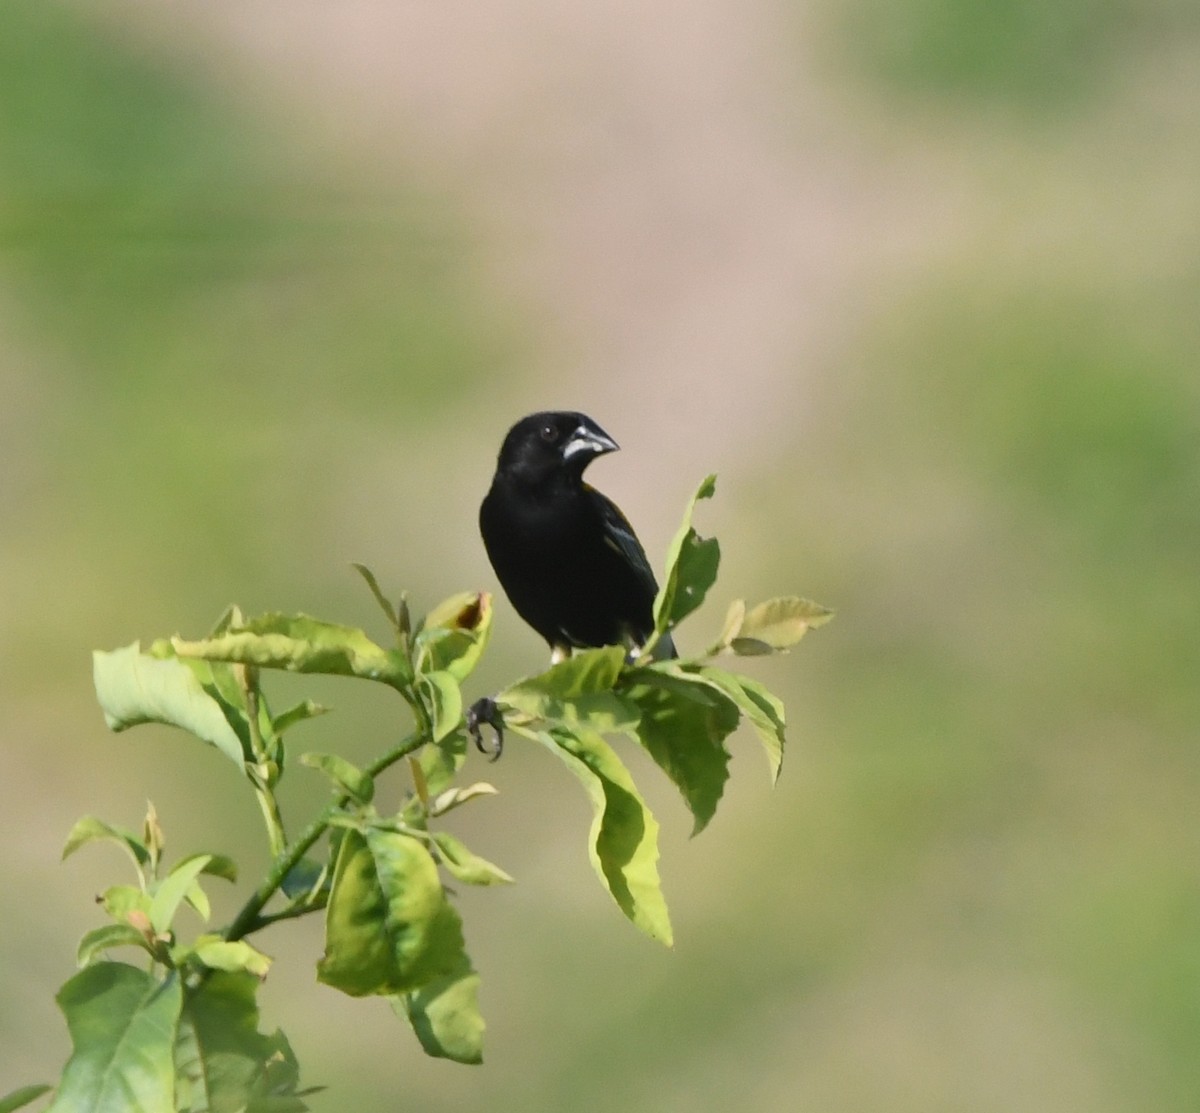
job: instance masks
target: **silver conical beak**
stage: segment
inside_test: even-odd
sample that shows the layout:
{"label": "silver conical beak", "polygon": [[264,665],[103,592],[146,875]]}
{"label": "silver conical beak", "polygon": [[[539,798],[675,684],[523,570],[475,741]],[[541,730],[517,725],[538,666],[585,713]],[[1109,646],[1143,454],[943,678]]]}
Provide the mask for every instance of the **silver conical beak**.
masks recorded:
{"label": "silver conical beak", "polygon": [[562,456],[564,460],[569,460],[584,453],[588,458],[619,450],[619,445],[602,430],[595,426],[579,425],[562,446]]}

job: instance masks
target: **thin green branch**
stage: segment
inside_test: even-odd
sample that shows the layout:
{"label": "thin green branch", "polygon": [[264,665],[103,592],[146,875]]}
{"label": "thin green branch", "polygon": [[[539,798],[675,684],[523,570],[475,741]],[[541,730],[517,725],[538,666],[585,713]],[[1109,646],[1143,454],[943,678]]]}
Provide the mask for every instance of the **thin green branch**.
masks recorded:
{"label": "thin green branch", "polygon": [[323,893],[318,893],[310,900],[298,902],[278,912],[258,915],[252,930],[260,930],[279,922],[300,917],[324,908],[327,902],[327,895]]}
{"label": "thin green branch", "polygon": [[[282,916],[262,916],[262,910],[280,888],[284,880],[328,828],[332,819],[350,803],[350,795],[344,795],[326,806],[308,825],[286,851],[276,857],[264,881],[252,895],[222,935],[228,941],[236,941]],[[414,752],[427,742],[430,736],[427,730],[415,730],[369,765],[366,771],[370,776],[375,777],[403,758]],[[320,906],[314,904],[302,906],[304,911],[296,911],[295,916]]]}

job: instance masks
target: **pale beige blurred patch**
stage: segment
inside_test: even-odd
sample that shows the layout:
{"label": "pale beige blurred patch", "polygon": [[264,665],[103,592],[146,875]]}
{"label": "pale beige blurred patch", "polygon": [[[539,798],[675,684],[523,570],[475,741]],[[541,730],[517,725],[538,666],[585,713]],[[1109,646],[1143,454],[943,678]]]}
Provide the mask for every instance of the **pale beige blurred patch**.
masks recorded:
{"label": "pale beige blurred patch", "polygon": [[[259,84],[328,133],[356,142],[381,167],[401,164],[452,189],[482,228],[489,285],[541,321],[540,365],[522,383],[506,384],[490,416],[493,427],[544,405],[580,407],[596,414],[629,447],[654,444],[662,473],[700,477],[716,458],[735,475],[742,459],[755,468],[776,444],[801,435],[810,414],[809,384],[863,316],[865,301],[891,287],[887,277],[923,268],[961,224],[968,195],[945,166],[934,168],[916,151],[863,132],[853,105],[833,99],[805,54],[804,14],[761,0],[748,6],[723,0],[648,5],[565,2],[418,3],[221,0],[164,11],[160,4],[123,4],[131,33],[202,38],[201,65],[222,66],[216,42],[238,60],[233,82]],[[646,469],[631,453],[605,464],[610,474],[632,476]]]}

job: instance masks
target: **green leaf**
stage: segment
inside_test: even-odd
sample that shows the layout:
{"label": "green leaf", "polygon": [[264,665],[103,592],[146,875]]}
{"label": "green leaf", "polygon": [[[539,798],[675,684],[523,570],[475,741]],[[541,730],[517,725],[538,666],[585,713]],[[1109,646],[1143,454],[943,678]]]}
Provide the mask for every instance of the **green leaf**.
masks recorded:
{"label": "green leaf", "polygon": [[[204,689],[222,708],[223,714],[240,739],[246,761],[255,760],[250,727],[249,694],[253,693],[257,701],[257,727],[266,747],[274,740],[272,720],[258,686],[256,668],[242,663],[215,661],[187,658],[183,663],[191,669]],[[166,658],[176,656],[171,642],[157,641],[151,646],[151,655]]]}
{"label": "green leaf", "polygon": [[[194,854],[183,859],[174,866],[172,872],[188,865],[194,860],[202,860],[199,874],[219,877],[234,883],[237,879],[237,868],[232,859],[224,855]],[[211,910],[207,895],[197,882],[193,882],[188,888],[183,899],[206,921],[210,918]]]}
{"label": "green leaf", "polygon": [[86,967],[63,986],[56,999],[66,1018],[74,1048],[50,1109],[54,1113],[164,1113],[175,1109],[174,1048],[183,998],[180,978],[172,973],[163,982],[145,972],[122,963],[102,962]]}
{"label": "green leaf", "polygon": [[730,640],[729,645],[738,655],[760,655],[786,650],[799,641],[809,629],[825,624],[833,617],[833,611],[810,600],[793,596],[772,599],[758,605],[746,612],[737,635]]}
{"label": "green leaf", "polygon": [[198,855],[185,860],[174,867],[168,876],[157,885],[153,892],[148,914],[155,933],[161,935],[169,930],[178,907],[211,859],[211,855]]}
{"label": "green leaf", "polygon": [[458,880],[466,884],[479,885],[490,885],[500,883],[512,883],[513,878],[499,867],[472,852],[457,837],[445,832],[441,832],[433,834],[433,840],[441,853],[443,862],[447,870]]}
{"label": "green leaf", "polygon": [[341,843],[326,913],[326,950],[318,966],[318,979],[352,996],[372,994],[393,995],[418,988],[457,969],[464,956],[461,920],[447,901],[433,858],[419,840],[397,832],[368,827],[365,831],[347,830]]}
{"label": "green leaf", "polygon": [[465,959],[456,970],[432,981],[415,992],[391,999],[395,1012],[408,1018],[426,1054],[465,1064],[482,1063],[482,1039],[485,1026],[478,1004],[479,977]]}
{"label": "green leaf", "polygon": [[211,918],[211,905],[206,893],[200,885],[194,882],[188,889],[184,896],[185,903],[189,906],[206,922]]}
{"label": "green leaf", "polygon": [[611,691],[618,679],[625,662],[625,650],[621,645],[582,650],[535,676],[525,679],[512,686],[507,693],[524,692],[566,700],[596,693]]}
{"label": "green leaf", "polygon": [[374,794],[374,779],[338,754],[319,752],[309,752],[301,755],[300,762],[304,766],[319,770],[327,775],[338,789],[360,804],[370,803]]}
{"label": "green leaf", "polygon": [[717,641],[707,651],[707,656],[713,656],[729,648],[733,640],[739,633],[746,614],[745,600],[735,598],[728,608],[720,636]]}
{"label": "green leaf", "polygon": [[180,727],[211,744],[241,768],[244,760],[242,739],[230,724],[219,702],[208,693],[192,669],[179,659],[157,657],[141,653],[139,642],[110,652],[97,651],[93,655],[95,689],[108,727],[117,732],[136,725],[153,722]]}
{"label": "green leaf", "polygon": [[175,1055],[182,1109],[219,1111],[244,1108],[255,1079],[261,1071],[267,1041],[257,1031],[258,1016],[255,998],[257,979],[236,975],[214,974],[202,982],[187,998],[181,1020]]}
{"label": "green leaf", "polygon": [[589,855],[599,877],[623,913],[644,933],[670,947],[672,941],[671,927],[657,872],[657,823],[637,791],[630,774],[609,745],[596,732],[583,728],[554,727],[543,731],[531,731],[518,725],[515,730],[543,744],[563,761],[583,785],[593,805],[594,816],[590,834]]}
{"label": "green leaf", "polygon": [[415,638],[414,658],[418,672],[446,671],[461,683],[476,665],[489,639],[493,612],[491,594],[485,593],[459,593],[445,600],[426,615]]}
{"label": "green leaf", "polygon": [[733,653],[740,656],[766,656],[777,652],[769,643],[753,638],[734,638],[727,648]]}
{"label": "green leaf", "polygon": [[[243,1110],[307,1109],[295,1094],[299,1074],[282,1033],[270,1037],[258,1032],[259,1017],[256,996],[260,982],[254,975],[232,972],[214,972],[189,994],[182,1015],[175,1059],[182,1092],[179,1109],[203,1110],[213,1113],[236,1113]],[[278,1104],[259,1104],[274,1090]]]}
{"label": "green leaf", "polygon": [[30,1103],[51,1090],[53,1088],[46,1084],[36,1084],[22,1087],[12,1091],[0,1098],[0,1113],[10,1113]]}
{"label": "green leaf", "polygon": [[234,973],[248,973],[260,980],[266,977],[272,962],[271,958],[243,940],[228,941],[211,935],[199,938],[190,950],[202,965],[212,970]]}
{"label": "green leaf", "polygon": [[553,723],[580,724],[600,733],[610,733],[632,729],[636,724],[639,712],[613,690],[625,664],[625,649],[621,646],[611,646],[577,653],[540,674],[520,681],[495,697],[497,702],[507,708],[521,712],[531,720]]}
{"label": "green leaf", "polygon": [[245,1113],[303,1113],[308,1107],[298,1099],[320,1091],[324,1087],[310,1087],[299,1091],[299,1066],[289,1043],[281,1029],[269,1036],[270,1053],[262,1079],[255,1087],[255,1096],[246,1108]]}
{"label": "green leaf", "polygon": [[300,860],[285,876],[281,884],[281,888],[286,897],[293,898],[306,896],[318,885],[326,871],[326,867],[314,859],[306,857]]}
{"label": "green leaf", "polygon": [[238,604],[229,604],[219,617],[210,631],[209,636],[214,637],[224,633],[231,629],[240,627],[244,622],[244,616]]}
{"label": "green leaf", "polygon": [[713,817],[728,777],[729,754],[723,740],[736,729],[740,718],[739,709],[726,694],[700,683],[686,674],[661,671],[657,668],[644,668],[632,675],[637,680],[624,692],[641,714],[635,735],[656,763],[679,789],[694,818],[693,835],[699,833]]}
{"label": "green leaf", "polygon": [[281,736],[292,727],[300,723],[325,714],[329,711],[329,708],[310,700],[306,700],[299,703],[276,716],[272,720],[273,731],[277,736]]}
{"label": "green leaf", "polygon": [[180,865],[194,857],[204,856],[207,860],[202,871],[204,875],[217,877],[235,884],[238,877],[238,868],[236,862],[228,856],[219,854],[206,854],[202,855],[193,855],[182,860]]}
{"label": "green leaf", "polygon": [[78,967],[87,966],[106,950],[121,946],[134,946],[146,951],[151,950],[143,933],[127,923],[113,923],[103,925],[86,933],[78,945],[76,959]]}
{"label": "green leaf", "polygon": [[419,752],[415,759],[424,778],[427,792],[433,794],[442,793],[453,781],[466,759],[467,743],[465,732],[453,732],[444,738],[436,745],[426,745]]}
{"label": "green leaf", "polygon": [[419,674],[417,689],[428,712],[432,725],[432,741],[437,744],[449,736],[463,722],[463,703],[459,682],[449,670],[436,670]]}
{"label": "green leaf", "polygon": [[715,538],[702,539],[692,526],[691,520],[698,502],[711,497],[715,491],[716,475],[711,475],[703,481],[687,507],[683,521],[668,550],[664,580],[654,603],[655,633],[659,636],[668,631],[701,605],[709,589],[716,579],[720,556],[719,545]]}
{"label": "green leaf", "polygon": [[350,676],[378,681],[403,690],[412,680],[407,660],[398,652],[385,650],[376,644],[360,629],[322,621],[303,614],[291,615],[269,613],[249,620],[245,626],[213,638],[190,642],[172,638],[171,644],[180,657],[235,662],[302,673]]}
{"label": "green leaf", "polygon": [[737,675],[709,666],[697,669],[696,675],[716,685],[732,699],[751,722],[763,745],[771,772],[772,782],[777,781],[782,765],[785,740],[785,705],[761,684],[747,677]]}
{"label": "green leaf", "polygon": [[441,792],[431,800],[429,815],[435,817],[440,816],[478,797],[495,795],[499,792],[494,786],[486,782],[477,782],[464,787],[454,786]]}
{"label": "green leaf", "polygon": [[136,913],[138,921],[144,921],[146,928],[150,927],[149,916],[151,897],[137,886],[116,885],[108,888],[101,895],[100,902],[109,916],[120,922],[130,922],[130,913]]}
{"label": "green leaf", "polygon": [[129,829],[108,823],[93,816],[84,816],[76,822],[68,836],[62,852],[63,861],[83,846],[95,841],[112,841],[121,846],[130,856],[137,867],[148,865],[150,858],[149,853],[144,843],[138,835]]}
{"label": "green leaf", "polygon": [[360,563],[352,563],[352,567],[357,571],[366,583],[378,605],[397,634],[401,633],[401,623],[397,611],[388,600],[382,591],[372,571],[366,566]]}

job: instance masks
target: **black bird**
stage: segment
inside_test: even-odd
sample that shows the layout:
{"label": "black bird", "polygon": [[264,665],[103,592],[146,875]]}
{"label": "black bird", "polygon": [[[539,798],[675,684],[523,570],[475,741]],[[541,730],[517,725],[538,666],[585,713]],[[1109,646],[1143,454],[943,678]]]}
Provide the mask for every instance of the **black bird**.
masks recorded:
{"label": "black bird", "polygon": [[[571,649],[624,643],[635,653],[645,645],[654,629],[652,610],[658,586],[644,551],[627,519],[614,503],[582,480],[584,469],[595,457],[618,450],[618,444],[586,414],[554,411],[531,414],[515,424],[502,443],[492,484],[480,508],[480,532],[495,573],[518,614],[551,645],[552,663],[569,656]],[[656,658],[676,655],[669,635],[655,643]]]}

